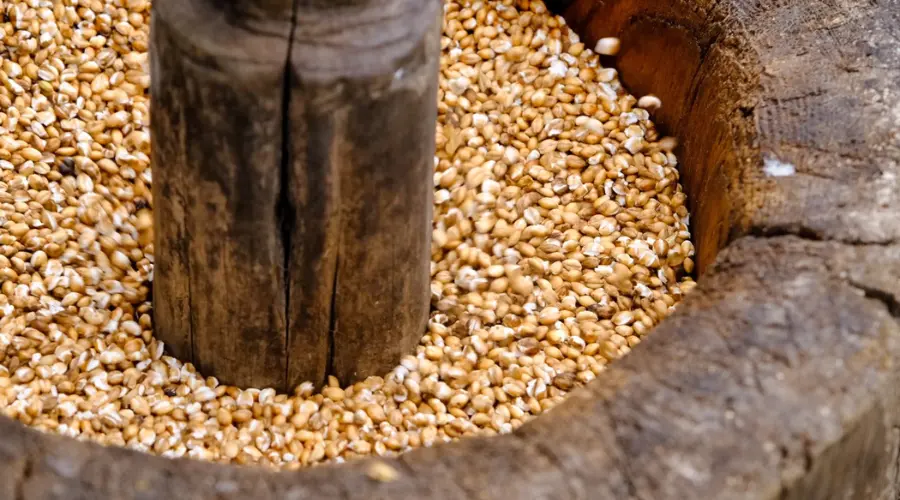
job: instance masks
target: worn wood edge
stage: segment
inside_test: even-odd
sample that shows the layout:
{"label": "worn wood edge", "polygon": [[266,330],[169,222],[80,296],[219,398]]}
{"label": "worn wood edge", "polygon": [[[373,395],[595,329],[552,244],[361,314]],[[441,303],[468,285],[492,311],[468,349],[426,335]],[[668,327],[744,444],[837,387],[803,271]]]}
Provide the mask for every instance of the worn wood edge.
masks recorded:
{"label": "worn wood edge", "polygon": [[[414,51],[417,45],[431,30],[434,21],[442,12],[442,0],[370,0],[356,5],[342,5],[339,1],[331,8],[323,8],[315,3],[299,2],[292,39],[292,66],[303,82],[323,83],[338,79],[352,79],[383,75],[387,69],[393,70],[397,68],[397,61]],[[347,26],[353,26],[352,37],[348,35]],[[360,38],[366,41],[360,44]]]}
{"label": "worn wood edge", "polygon": [[[175,36],[181,35],[176,41],[178,46],[195,55],[202,60],[229,61],[229,65],[221,65],[221,70],[230,72],[236,78],[246,75],[255,66],[269,67],[274,66],[283,67],[285,62],[286,43],[291,37],[292,20],[289,12],[281,16],[272,15],[245,17],[239,16],[237,12],[230,13],[227,7],[235,2],[217,2],[213,0],[200,0],[191,2],[163,1],[154,4],[152,14],[156,22],[164,22]],[[236,2],[241,5],[247,2]]]}
{"label": "worn wood edge", "polygon": [[[557,409],[508,437],[470,440],[411,453],[391,463],[401,474],[397,482],[377,483],[367,478],[368,461],[281,474],[180,460],[174,461],[40,434],[0,418],[0,473],[3,498],[246,498],[422,498],[897,498],[898,407],[897,382],[898,250],[890,238],[861,238],[887,225],[851,228],[854,219],[826,210],[815,221],[832,221],[827,233],[805,230],[810,210],[779,215],[802,219],[796,224],[766,222],[768,215],[751,214],[755,229],[737,231],[680,311],[661,325],[648,342]],[[750,44],[758,59],[766,46],[753,38],[779,28],[776,21],[786,8],[812,9],[813,3],[777,7],[770,1],[752,9],[739,0],[720,0],[711,19],[727,27],[725,32]],[[737,180],[759,182],[761,197],[786,190],[762,174],[761,154],[752,142],[744,142],[740,159],[750,166]],[[877,108],[856,110],[876,119],[864,123],[876,134],[891,126]],[[889,87],[889,70],[862,67],[861,72]],[[891,5],[868,6],[870,18],[891,17]],[[872,153],[883,164],[898,161],[894,152],[886,147]],[[805,179],[823,197],[837,184]],[[758,133],[753,139],[765,144],[765,130],[753,125]],[[859,165],[838,161],[834,171]],[[825,18],[833,8],[815,4]],[[827,477],[830,488],[816,490]],[[797,315],[818,325],[796,322]],[[671,407],[660,406],[667,398],[676,403]],[[760,98],[764,88],[750,93]]]}

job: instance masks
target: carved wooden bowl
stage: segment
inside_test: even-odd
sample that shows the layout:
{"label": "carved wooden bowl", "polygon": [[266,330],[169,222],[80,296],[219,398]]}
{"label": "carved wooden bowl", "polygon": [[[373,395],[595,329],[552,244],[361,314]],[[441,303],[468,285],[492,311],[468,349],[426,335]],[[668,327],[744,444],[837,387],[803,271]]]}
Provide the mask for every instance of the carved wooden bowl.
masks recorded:
{"label": "carved wooden bowl", "polygon": [[552,2],[589,46],[602,36],[620,36],[623,49],[615,62],[626,85],[637,95],[656,93],[665,105],[656,115],[662,126],[680,139],[683,179],[692,203],[692,225],[699,253],[700,285],[645,343],[552,412],[503,437],[476,439],[414,451],[386,462],[400,474],[393,482],[370,479],[371,460],[286,473],[161,458],[38,433],[0,417],[0,497],[22,499],[457,499],[754,499],[896,498],[900,487],[900,325],[900,195],[900,3],[896,0],[559,0]]}

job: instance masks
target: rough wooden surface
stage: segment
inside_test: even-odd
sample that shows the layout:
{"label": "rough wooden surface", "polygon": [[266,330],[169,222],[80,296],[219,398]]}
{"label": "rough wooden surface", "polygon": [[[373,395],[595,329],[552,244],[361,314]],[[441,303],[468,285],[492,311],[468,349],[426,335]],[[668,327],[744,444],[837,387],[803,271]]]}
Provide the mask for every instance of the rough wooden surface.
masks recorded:
{"label": "rough wooden surface", "polygon": [[[695,205],[694,219],[708,263],[697,289],[645,343],[559,407],[507,437],[468,440],[413,452],[389,463],[400,473],[397,481],[381,484],[368,478],[369,461],[280,474],[180,460],[173,461],[41,435],[0,418],[0,498],[279,499],[675,499],[897,499],[900,492],[900,245],[895,237],[900,225],[890,210],[900,202],[895,183],[900,157],[900,65],[899,2],[736,0],[574,0],[567,11],[570,22],[588,38],[621,34],[635,26],[669,26],[644,32],[644,37],[665,36],[669,42],[646,40],[641,43],[698,59],[688,102],[668,118],[683,141],[682,159],[691,196],[714,196]],[[639,64],[640,56],[627,50],[620,55],[624,77],[633,88],[663,79]],[[795,166],[795,176],[767,177],[764,167],[769,154]],[[646,54],[680,71],[679,60]],[[678,43],[695,43],[696,53]]]}
{"label": "rough wooden surface", "polygon": [[158,0],[153,5],[153,115],[154,209],[157,231],[154,300],[156,333],[176,356],[192,361],[203,372],[231,384],[288,390],[303,381],[323,382],[331,374],[346,383],[388,370],[421,339],[428,313],[429,248],[439,25],[439,1],[379,0],[344,2],[340,6],[287,0],[221,2]]}

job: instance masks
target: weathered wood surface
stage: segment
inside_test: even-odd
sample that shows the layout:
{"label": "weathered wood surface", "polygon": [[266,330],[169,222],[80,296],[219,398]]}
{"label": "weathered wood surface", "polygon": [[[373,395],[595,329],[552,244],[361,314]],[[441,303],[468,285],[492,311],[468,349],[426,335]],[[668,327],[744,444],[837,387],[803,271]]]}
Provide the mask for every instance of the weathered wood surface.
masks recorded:
{"label": "weathered wood surface", "polygon": [[333,3],[282,0],[221,2],[158,0],[154,2],[152,108],[156,253],[154,303],[156,332],[174,354],[226,383],[289,390],[302,381],[324,382],[329,374],[347,383],[388,370],[421,339],[428,313],[432,180],[439,26],[439,0],[373,0]]}
{"label": "weathered wood surface", "polygon": [[[900,249],[900,221],[890,212],[900,204],[900,140],[896,107],[900,99],[900,5],[896,2],[733,0],[614,1],[576,0],[568,10],[569,21],[590,40],[661,22],[691,35],[668,38],[671,53],[690,54],[678,41],[696,43],[699,61],[684,116],[668,117],[681,126],[685,175],[694,196],[703,196],[715,178],[722,178],[718,204],[695,204],[696,231],[723,231],[726,247],[707,250],[708,268],[695,292],[642,346],[556,409],[509,436],[471,440],[414,452],[389,462],[401,474],[395,482],[379,483],[368,478],[369,460],[282,474],[181,460],[173,461],[39,434],[0,418],[0,498],[53,499],[396,499],[750,499],[896,499],[900,493]],[[620,55],[625,80],[637,89],[653,72],[639,64],[640,56],[626,50]],[[774,155],[797,168],[793,176],[766,177],[764,155]],[[672,30],[645,30],[645,37],[671,36]],[[694,148],[720,155],[708,163]],[[677,69],[680,61],[647,54]]]}

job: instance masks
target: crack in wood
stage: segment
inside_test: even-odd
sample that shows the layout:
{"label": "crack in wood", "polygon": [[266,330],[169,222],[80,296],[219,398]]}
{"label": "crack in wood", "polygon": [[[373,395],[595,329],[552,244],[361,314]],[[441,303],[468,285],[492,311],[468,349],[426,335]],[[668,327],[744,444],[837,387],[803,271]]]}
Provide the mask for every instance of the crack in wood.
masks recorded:
{"label": "crack in wood", "polygon": [[16,480],[15,489],[15,500],[26,500],[25,491],[26,485],[33,473],[33,460],[31,456],[27,455],[24,460],[21,476]]}
{"label": "crack in wood", "polygon": [[[296,224],[296,207],[290,195],[290,172],[292,163],[291,150],[290,96],[293,77],[291,59],[293,48],[294,27],[297,20],[297,8],[299,0],[295,0],[292,9],[291,29],[288,41],[288,48],[284,68],[281,114],[281,123],[282,127],[279,198],[276,204],[276,219],[280,225],[280,237],[283,250],[284,324],[285,331],[284,342],[284,350],[286,354],[290,349],[291,317],[290,311],[291,289],[291,269],[292,239]],[[284,379],[283,384],[286,388],[290,381],[290,356],[284,362]]]}
{"label": "crack in wood", "polygon": [[328,332],[328,341],[326,359],[326,365],[322,385],[324,387],[328,385],[329,377],[335,374],[334,363],[336,352],[336,338],[335,340],[337,325],[337,301],[338,279],[340,264],[340,255],[335,259],[334,273],[332,281],[332,294],[331,299]]}

